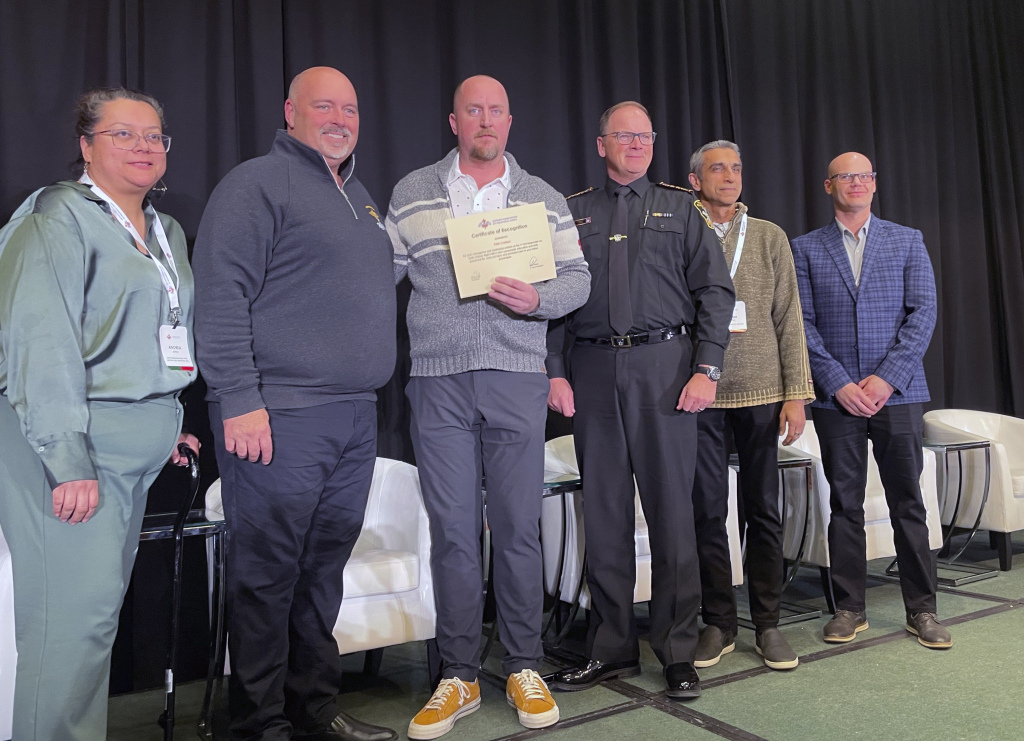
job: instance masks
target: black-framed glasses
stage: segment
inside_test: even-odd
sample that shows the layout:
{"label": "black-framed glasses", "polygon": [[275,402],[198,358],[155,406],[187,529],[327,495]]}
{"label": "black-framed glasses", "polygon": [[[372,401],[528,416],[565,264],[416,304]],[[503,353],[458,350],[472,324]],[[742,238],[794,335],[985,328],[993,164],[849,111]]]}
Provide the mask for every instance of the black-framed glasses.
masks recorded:
{"label": "black-framed glasses", "polygon": [[613,136],[620,145],[628,146],[633,142],[634,138],[639,138],[642,145],[648,146],[654,143],[656,136],[656,132],[639,132],[617,131],[601,135],[604,136]]}
{"label": "black-framed glasses", "polygon": [[839,173],[829,176],[829,180],[835,180],[847,184],[852,182],[856,179],[865,183],[870,183],[875,181],[877,173],[875,172],[862,172],[860,173]]}
{"label": "black-framed glasses", "polygon": [[171,143],[171,137],[168,135],[152,132],[141,135],[126,129],[111,129],[102,131],[93,132],[93,135],[102,134],[109,135],[115,148],[126,150],[134,150],[142,139],[152,151],[168,153]]}

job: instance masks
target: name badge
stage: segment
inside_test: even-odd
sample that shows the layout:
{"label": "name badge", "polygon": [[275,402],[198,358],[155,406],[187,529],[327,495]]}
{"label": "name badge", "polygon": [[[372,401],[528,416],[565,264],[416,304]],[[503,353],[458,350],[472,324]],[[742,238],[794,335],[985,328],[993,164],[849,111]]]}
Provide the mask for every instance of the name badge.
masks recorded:
{"label": "name badge", "polygon": [[188,343],[187,330],[185,326],[173,327],[169,325],[161,325],[159,334],[160,346],[165,364],[170,368],[175,370],[192,371],[196,368],[190,354]]}
{"label": "name badge", "polygon": [[729,328],[729,332],[739,333],[747,331],[746,313],[745,308],[745,302],[736,300]]}

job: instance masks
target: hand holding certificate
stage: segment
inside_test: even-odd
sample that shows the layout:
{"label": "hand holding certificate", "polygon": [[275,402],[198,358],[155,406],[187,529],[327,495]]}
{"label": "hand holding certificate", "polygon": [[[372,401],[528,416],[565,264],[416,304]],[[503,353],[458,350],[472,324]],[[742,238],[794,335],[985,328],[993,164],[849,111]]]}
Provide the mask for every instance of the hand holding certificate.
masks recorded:
{"label": "hand holding certificate", "polygon": [[449,219],[445,221],[460,297],[465,298],[487,294],[496,277],[506,277],[534,283],[555,278],[556,274],[550,231],[544,203],[536,203],[491,212],[470,214],[464,217]]}

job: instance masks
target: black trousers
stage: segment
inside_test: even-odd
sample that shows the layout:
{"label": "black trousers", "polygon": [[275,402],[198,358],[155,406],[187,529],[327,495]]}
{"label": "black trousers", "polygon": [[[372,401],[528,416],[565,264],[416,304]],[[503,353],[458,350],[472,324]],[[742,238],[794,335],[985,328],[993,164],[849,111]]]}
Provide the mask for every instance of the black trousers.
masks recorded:
{"label": "black trousers", "polygon": [[633,609],[635,579],[635,547],[634,474],[646,517],[652,554],[651,646],[661,663],[692,662],[696,646],[700,587],[691,498],[696,437],[696,415],[674,410],[683,387],[689,378],[690,341],[685,337],[656,344],[620,349],[579,344],[572,348],[570,370],[576,405],[574,432],[583,485],[584,522],[588,565],[587,583],[593,600],[587,650],[591,658],[607,662],[638,660],[639,648]]}
{"label": "black trousers", "polygon": [[837,608],[855,611],[865,610],[866,568],[866,541],[863,505],[867,480],[867,443],[870,438],[889,509],[899,567],[901,587],[906,610],[915,613],[936,611],[936,559],[930,548],[926,516],[919,480],[923,467],[923,420],[921,404],[885,405],[871,418],[856,417],[843,410],[814,408],[813,418],[821,449],[825,473],[831,489],[831,518],[828,533],[832,583]]}
{"label": "black trousers", "polygon": [[726,526],[728,507],[728,465],[727,428],[731,430],[740,464],[738,490],[746,522],[746,565],[752,623],[758,628],[777,627],[783,579],[783,535],[779,501],[778,454],[778,426],[782,402],[733,409],[707,409],[697,415],[698,437],[697,458],[693,492],[694,515],[700,565],[703,622],[736,634],[737,628],[736,601],[732,583],[731,563]]}
{"label": "black trousers", "polygon": [[334,701],[340,689],[341,665],[333,630],[342,600],[343,570],[362,527],[376,453],[376,406],[372,401],[339,401],[306,409],[269,410],[274,449],[270,465],[245,461],[225,452],[220,404],[210,404],[210,418],[216,442],[226,520],[230,529],[227,556],[227,615],[231,669],[229,692],[232,739],[289,739],[293,731],[321,730],[337,715]]}

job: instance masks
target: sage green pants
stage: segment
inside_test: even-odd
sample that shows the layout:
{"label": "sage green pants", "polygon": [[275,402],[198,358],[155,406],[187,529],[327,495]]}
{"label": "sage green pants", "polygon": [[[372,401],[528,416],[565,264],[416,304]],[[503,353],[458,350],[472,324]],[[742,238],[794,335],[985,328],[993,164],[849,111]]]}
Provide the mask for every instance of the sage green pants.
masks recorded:
{"label": "sage green pants", "polygon": [[19,741],[99,741],[106,738],[110,660],[120,609],[135,560],[148,489],[170,456],[180,429],[181,407],[173,397],[134,403],[90,402],[89,442],[99,481],[99,505],[89,522],[72,525],[60,522],[52,512],[52,494],[39,457],[22,433],[17,416],[6,397],[0,395],[0,526],[10,548],[13,565],[16,636],[18,655],[12,736]]}

